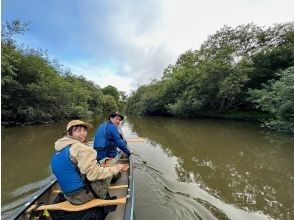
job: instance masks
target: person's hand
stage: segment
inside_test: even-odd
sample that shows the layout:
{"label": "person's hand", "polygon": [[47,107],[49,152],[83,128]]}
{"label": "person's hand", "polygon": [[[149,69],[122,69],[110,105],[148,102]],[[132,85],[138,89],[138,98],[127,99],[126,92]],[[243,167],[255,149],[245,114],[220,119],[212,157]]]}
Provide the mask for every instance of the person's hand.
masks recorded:
{"label": "person's hand", "polygon": [[119,170],[120,171],[124,171],[124,172],[128,170],[129,169],[129,165],[125,164],[117,164],[117,166]]}
{"label": "person's hand", "polygon": [[131,154],[133,153],[133,149],[131,147],[129,150]]}

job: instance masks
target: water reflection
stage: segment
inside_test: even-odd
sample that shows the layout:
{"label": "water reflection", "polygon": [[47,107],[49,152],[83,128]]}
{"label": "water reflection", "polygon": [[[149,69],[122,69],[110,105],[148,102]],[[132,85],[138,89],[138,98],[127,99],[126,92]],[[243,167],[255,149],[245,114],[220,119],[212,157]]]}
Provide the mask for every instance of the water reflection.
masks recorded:
{"label": "water reflection", "polygon": [[252,212],[263,213],[274,218],[289,219],[294,216],[293,210],[294,198],[294,162],[293,137],[281,136],[270,133],[263,133],[254,125],[240,122],[200,120],[183,120],[155,117],[129,117],[128,119],[131,125],[133,132],[136,132],[139,136],[147,138],[154,146],[157,142],[169,157],[175,156],[178,160],[175,169],[178,181],[188,183],[190,182],[199,184],[201,188],[205,190],[210,194],[228,204],[231,204],[248,212]]}
{"label": "water reflection", "polygon": [[[240,122],[201,120],[183,120],[155,117],[129,117],[124,124],[123,130],[126,137],[138,135],[147,138],[148,142],[133,143],[134,149],[140,156],[136,156],[134,173],[136,194],[135,212],[139,219],[234,219],[263,219],[267,216],[277,219],[293,219],[294,189],[294,152],[293,148],[294,138],[267,133],[263,133],[254,125]],[[2,129],[2,199],[5,210],[9,210],[25,201],[31,193],[41,187],[50,175],[49,161],[54,150],[53,146],[55,141],[63,134],[67,122],[54,124],[23,127],[6,128]],[[107,117],[94,118],[91,123],[96,127]],[[89,140],[94,136],[94,129],[88,132]]]}
{"label": "water reflection", "polygon": [[50,124],[45,126],[35,126],[11,128],[2,129],[2,160],[1,164],[2,174],[1,182],[2,188],[2,204],[13,200],[16,195],[10,192],[29,183],[38,181],[47,177],[50,175],[49,162],[49,155],[51,155],[54,149],[53,146],[56,137],[59,137],[64,129],[57,125],[54,126],[54,130]]}

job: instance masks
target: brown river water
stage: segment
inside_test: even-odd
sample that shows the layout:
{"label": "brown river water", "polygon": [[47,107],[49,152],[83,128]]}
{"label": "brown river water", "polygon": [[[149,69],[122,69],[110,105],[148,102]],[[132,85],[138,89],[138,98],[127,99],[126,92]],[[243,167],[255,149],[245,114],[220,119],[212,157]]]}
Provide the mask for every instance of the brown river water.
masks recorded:
{"label": "brown river water", "polygon": [[[201,119],[185,120],[160,117],[133,117],[129,116],[125,121],[122,127],[123,132],[131,147],[136,154],[132,156],[134,160],[135,202],[134,214],[136,220],[216,219],[294,219],[294,137],[292,136],[262,131],[257,125],[243,122]],[[51,174],[49,163],[54,149],[54,142],[62,136],[66,126],[66,122],[52,124],[21,127],[2,128],[1,185],[1,210],[3,219],[9,219],[9,215],[27,200],[32,194],[45,185]],[[90,122],[97,127],[104,119],[96,118]],[[94,130],[88,132],[89,142],[93,140]],[[144,140],[134,141],[134,137],[142,137]]]}

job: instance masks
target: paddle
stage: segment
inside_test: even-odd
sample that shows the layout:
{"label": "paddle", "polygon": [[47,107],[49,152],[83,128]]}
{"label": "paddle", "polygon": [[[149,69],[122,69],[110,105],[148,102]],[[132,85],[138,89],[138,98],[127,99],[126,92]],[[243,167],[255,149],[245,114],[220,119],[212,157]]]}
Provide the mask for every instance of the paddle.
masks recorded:
{"label": "paddle", "polygon": [[[74,212],[77,211],[87,210],[87,209],[99,206],[119,205],[122,205],[126,203],[126,197],[123,197],[118,199],[112,200],[108,200],[94,199],[90,201],[87,203],[79,205],[74,205],[67,201],[55,204],[46,205],[42,205],[35,209],[36,210],[61,210]],[[36,207],[36,205],[32,205],[26,212],[29,213],[30,211]]]}
{"label": "paddle", "polygon": [[146,141],[146,139],[138,137],[139,138],[131,138],[126,141],[128,142],[141,142]]}
{"label": "paddle", "polygon": [[131,154],[132,155],[134,155],[142,157],[143,156],[139,154],[134,152],[133,148],[130,148]]}
{"label": "paddle", "polygon": [[138,156],[142,157],[142,155],[132,152],[132,154]]}

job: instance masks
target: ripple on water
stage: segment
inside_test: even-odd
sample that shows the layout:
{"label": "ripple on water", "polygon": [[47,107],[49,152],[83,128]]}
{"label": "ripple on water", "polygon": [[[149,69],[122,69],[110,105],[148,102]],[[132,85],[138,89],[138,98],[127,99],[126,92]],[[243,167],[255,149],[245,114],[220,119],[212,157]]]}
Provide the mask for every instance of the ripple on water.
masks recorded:
{"label": "ripple on water", "polygon": [[135,166],[134,172],[135,178],[135,205],[136,217],[141,220],[148,219],[158,219],[159,215],[161,219],[260,219],[268,219],[269,217],[260,212],[256,212],[254,213],[246,211],[224,202],[209,191],[194,183],[179,182],[162,172],[150,163],[140,161],[140,158],[136,158],[134,162]]}
{"label": "ripple on water", "polygon": [[[159,215],[163,219],[229,219],[224,212],[211,204],[210,203],[199,198],[195,198],[186,193],[176,191],[172,189],[174,182],[167,180],[161,172],[150,165],[146,166],[137,162],[135,162],[135,175],[139,176],[136,180],[136,216],[140,219],[157,219]],[[146,214],[146,210],[150,210],[147,215]]]}

